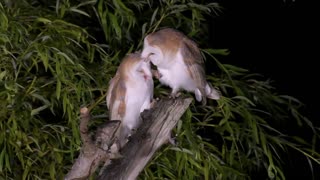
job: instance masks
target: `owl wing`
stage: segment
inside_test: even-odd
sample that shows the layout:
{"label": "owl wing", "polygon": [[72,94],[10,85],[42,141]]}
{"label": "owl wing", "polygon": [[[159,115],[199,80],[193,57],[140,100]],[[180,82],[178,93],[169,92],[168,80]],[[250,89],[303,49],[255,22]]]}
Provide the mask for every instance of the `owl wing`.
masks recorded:
{"label": "owl wing", "polygon": [[120,120],[124,117],[126,110],[126,86],[124,80],[123,80],[118,76],[116,75],[110,82],[110,84],[107,97],[107,105],[109,109],[110,119],[111,120]]}
{"label": "owl wing", "polygon": [[203,98],[202,98],[204,105],[206,102],[206,95],[205,91],[206,83],[204,66],[204,62],[201,54],[199,49],[196,44],[192,41],[188,39],[184,39],[182,43],[181,52],[181,54],[186,65],[190,76],[196,83],[197,87],[199,90]]}
{"label": "owl wing", "polygon": [[182,56],[184,59],[184,61],[188,68],[190,74],[193,79],[202,78],[203,78],[205,74],[203,66],[204,66],[204,62],[200,51],[196,44],[192,41],[188,39],[184,39],[182,42],[181,51]]}
{"label": "owl wing", "polygon": [[117,80],[116,81],[117,76],[114,77],[110,80],[108,89],[107,93],[106,102],[107,100],[107,105],[108,109],[110,108],[111,104],[111,99],[112,93],[115,83]]}

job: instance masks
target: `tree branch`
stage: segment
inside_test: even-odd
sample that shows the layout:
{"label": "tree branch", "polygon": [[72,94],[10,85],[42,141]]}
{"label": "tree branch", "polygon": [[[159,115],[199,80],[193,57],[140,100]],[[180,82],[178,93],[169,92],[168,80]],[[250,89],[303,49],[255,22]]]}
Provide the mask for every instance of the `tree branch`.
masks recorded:
{"label": "tree branch", "polygon": [[94,140],[88,136],[88,123],[90,119],[89,109],[85,108],[81,108],[80,113],[80,133],[83,144],[81,149],[80,154],[69,173],[66,175],[65,180],[85,179],[95,172],[99,165],[105,164],[98,178],[100,180],[110,179],[125,180],[131,180],[136,179],[139,174],[152,157],[153,155],[161,146],[169,141],[171,137],[171,132],[192,101],[192,98],[180,98],[176,99],[163,99],[156,103],[152,109],[146,110],[141,114],[143,124],[132,136],[128,142],[121,150],[121,157],[117,159],[110,159],[115,157],[115,152],[110,153],[110,148],[115,142],[115,133],[119,127],[121,121],[109,121],[100,127],[96,131]]}

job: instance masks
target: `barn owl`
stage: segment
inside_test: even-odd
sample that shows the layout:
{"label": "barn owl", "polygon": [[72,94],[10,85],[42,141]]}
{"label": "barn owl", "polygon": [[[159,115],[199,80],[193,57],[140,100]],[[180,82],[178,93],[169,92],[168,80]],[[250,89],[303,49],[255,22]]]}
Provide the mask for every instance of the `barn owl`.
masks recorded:
{"label": "barn owl", "polygon": [[126,56],[121,63],[117,71],[115,76],[111,79],[108,90],[107,95],[107,106],[109,110],[110,120],[121,120],[121,125],[116,135],[119,141],[119,142],[121,148],[126,142],[132,131],[138,127],[140,123],[140,113],[146,109],[150,108],[153,97],[153,82],[150,64],[150,62],[142,61],[140,53],[133,53]]}
{"label": "barn owl", "polygon": [[219,94],[206,80],[204,68],[204,62],[200,51],[196,43],[179,31],[170,28],[166,28],[150,34],[145,37],[143,49],[141,57],[147,61],[151,60],[154,65],[157,66],[156,77],[159,79],[160,83],[172,87],[171,97],[175,97],[180,89],[182,89],[194,93],[197,101],[202,101],[206,105],[206,97],[216,100],[220,98]]}

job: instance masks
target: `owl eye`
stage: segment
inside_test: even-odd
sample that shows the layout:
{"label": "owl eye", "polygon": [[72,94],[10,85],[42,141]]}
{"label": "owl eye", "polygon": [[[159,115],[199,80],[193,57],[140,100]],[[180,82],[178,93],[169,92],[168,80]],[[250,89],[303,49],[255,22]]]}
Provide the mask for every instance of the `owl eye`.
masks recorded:
{"label": "owl eye", "polygon": [[150,57],[155,55],[155,53],[151,52],[150,52],[147,57],[148,60]]}
{"label": "owl eye", "polygon": [[137,72],[144,74],[144,71],[142,69],[138,69]]}

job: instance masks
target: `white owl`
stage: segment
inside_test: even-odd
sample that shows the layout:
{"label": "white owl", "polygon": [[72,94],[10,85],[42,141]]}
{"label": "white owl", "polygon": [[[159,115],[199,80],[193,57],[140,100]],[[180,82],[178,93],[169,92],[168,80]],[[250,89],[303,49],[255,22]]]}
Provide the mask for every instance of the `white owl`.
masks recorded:
{"label": "white owl", "polygon": [[111,79],[109,87],[107,94],[107,104],[109,111],[110,120],[121,120],[121,125],[116,135],[120,143],[121,148],[127,141],[128,136],[132,133],[132,130],[136,129],[140,124],[140,113],[144,111],[145,109],[149,109],[153,98],[153,82],[151,70],[150,63],[142,60],[140,54],[141,53],[134,53],[126,56],[122,61],[117,71],[115,76]]}
{"label": "white owl", "polygon": [[143,50],[140,56],[144,59],[150,60],[157,67],[159,82],[172,88],[171,96],[175,97],[180,89],[182,89],[194,93],[197,101],[202,101],[206,105],[206,97],[218,100],[220,97],[219,93],[206,81],[204,66],[204,62],[200,51],[196,43],[179,31],[170,28],[166,28],[150,34],[145,37]]}

